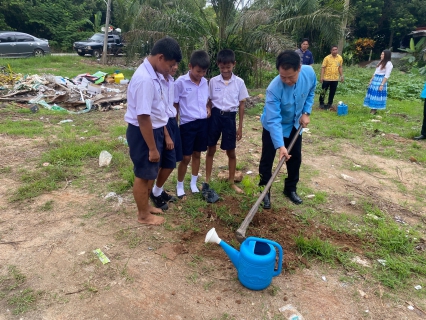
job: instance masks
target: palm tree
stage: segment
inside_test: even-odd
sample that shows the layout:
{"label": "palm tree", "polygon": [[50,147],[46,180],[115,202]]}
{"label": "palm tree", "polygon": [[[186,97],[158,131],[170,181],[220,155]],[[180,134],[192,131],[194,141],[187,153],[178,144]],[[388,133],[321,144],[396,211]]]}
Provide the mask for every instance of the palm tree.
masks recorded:
{"label": "palm tree", "polygon": [[204,49],[212,56],[211,74],[217,73],[214,60],[218,51],[224,48],[230,48],[236,52],[237,62],[236,73],[245,79],[248,84],[261,85],[263,62],[269,57],[275,57],[276,53],[286,48],[295,48],[295,43],[305,34],[309,32],[317,37],[322,41],[326,40],[330,43],[337,41],[340,35],[340,28],[343,9],[343,4],[341,0],[331,2],[331,5],[320,6],[319,0],[255,0],[251,3],[243,7],[239,0],[211,0],[211,7],[202,7],[200,3],[190,0],[176,0],[172,3],[163,3],[155,7],[147,4],[140,5],[131,25],[131,32],[127,35],[136,41],[146,42],[153,41],[166,35],[176,38],[181,45],[184,56],[188,58],[193,49]]}

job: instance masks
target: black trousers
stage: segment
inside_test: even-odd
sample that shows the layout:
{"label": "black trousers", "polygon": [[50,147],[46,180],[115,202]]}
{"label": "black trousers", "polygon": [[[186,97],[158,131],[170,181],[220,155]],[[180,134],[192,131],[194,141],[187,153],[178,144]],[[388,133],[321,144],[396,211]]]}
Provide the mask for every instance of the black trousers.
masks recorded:
{"label": "black trousers", "polygon": [[[263,186],[267,184],[272,175],[272,168],[274,160],[276,154],[276,150],[273,144],[269,131],[263,129],[262,136],[262,152],[259,167],[260,181],[258,186]],[[299,180],[299,173],[302,157],[301,158],[302,136],[299,135],[290,153],[291,157],[286,163],[288,175],[284,183],[284,191],[289,192],[296,191],[296,187]],[[284,138],[284,143],[287,148],[297,131],[293,126],[293,128],[289,138]]]}
{"label": "black trousers", "polygon": [[322,88],[319,99],[320,105],[323,105],[324,103],[325,97],[328,90],[329,87],[330,89],[330,90],[328,98],[328,105],[332,105],[335,94],[337,89],[338,83],[338,81],[326,81],[324,80],[322,84]]}
{"label": "black trousers", "polygon": [[424,105],[423,122],[421,131],[421,135],[426,136],[426,100],[425,98]]}

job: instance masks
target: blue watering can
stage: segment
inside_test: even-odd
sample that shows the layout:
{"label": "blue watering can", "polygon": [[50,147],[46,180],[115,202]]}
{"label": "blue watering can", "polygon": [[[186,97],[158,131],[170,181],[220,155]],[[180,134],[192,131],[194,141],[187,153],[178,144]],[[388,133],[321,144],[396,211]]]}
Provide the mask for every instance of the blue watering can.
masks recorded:
{"label": "blue watering can", "polygon": [[[218,237],[218,236],[214,227],[207,233],[205,241],[219,244],[228,256],[236,268],[238,273],[238,278],[242,285],[252,290],[262,290],[268,287],[272,281],[273,277],[277,276],[281,273],[283,256],[283,251],[281,246],[277,243],[271,240],[254,237],[249,237],[240,245],[240,251],[236,250]],[[275,248],[277,248],[279,253],[278,269],[275,271],[276,252]]]}

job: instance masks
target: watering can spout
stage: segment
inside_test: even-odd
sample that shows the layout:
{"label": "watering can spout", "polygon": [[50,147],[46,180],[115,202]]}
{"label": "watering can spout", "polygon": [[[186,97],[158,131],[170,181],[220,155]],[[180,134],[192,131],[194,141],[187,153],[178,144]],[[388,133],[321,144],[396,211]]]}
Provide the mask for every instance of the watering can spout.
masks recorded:
{"label": "watering can spout", "polygon": [[214,227],[207,233],[205,240],[206,243],[210,242],[219,244],[228,256],[236,268],[238,268],[240,254],[238,250],[235,249],[224,241],[219,238]]}

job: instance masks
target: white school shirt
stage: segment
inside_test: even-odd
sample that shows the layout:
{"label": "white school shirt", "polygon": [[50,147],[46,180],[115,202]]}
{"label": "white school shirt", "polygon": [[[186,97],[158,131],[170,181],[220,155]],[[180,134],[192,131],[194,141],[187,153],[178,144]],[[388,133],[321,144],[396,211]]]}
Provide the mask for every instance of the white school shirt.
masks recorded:
{"label": "white school shirt", "polygon": [[168,76],[168,81],[166,81],[167,85],[165,89],[167,92],[167,104],[166,113],[169,118],[175,118],[177,114],[177,111],[173,104],[174,100],[174,79],[169,74]]}
{"label": "white school shirt", "polygon": [[146,57],[142,63],[138,68],[132,77],[127,90],[127,110],[124,119],[127,123],[137,126],[139,126],[137,118],[138,115],[149,115],[153,129],[161,128],[166,125],[168,121],[168,117],[166,113],[166,105],[167,94],[166,92],[167,82],[161,74],[156,73]]}
{"label": "white school shirt", "polygon": [[212,106],[221,110],[225,112],[234,112],[238,111],[240,101],[242,101],[250,96],[245,85],[244,80],[233,74],[232,75],[229,81],[224,81],[222,75],[219,75],[210,79],[209,86],[209,97],[212,102]]}
{"label": "white school shirt", "polygon": [[208,81],[203,77],[198,85],[192,81],[188,71],[188,73],[179,77],[175,83],[175,89],[174,102],[179,104],[180,125],[199,119],[207,119],[207,112],[206,108],[209,96]]}
{"label": "white school shirt", "polygon": [[374,74],[380,75],[384,75],[384,76],[387,80],[390,76],[391,72],[393,68],[393,64],[389,60],[386,64],[384,69],[381,69],[381,66],[376,67],[375,73]]}

